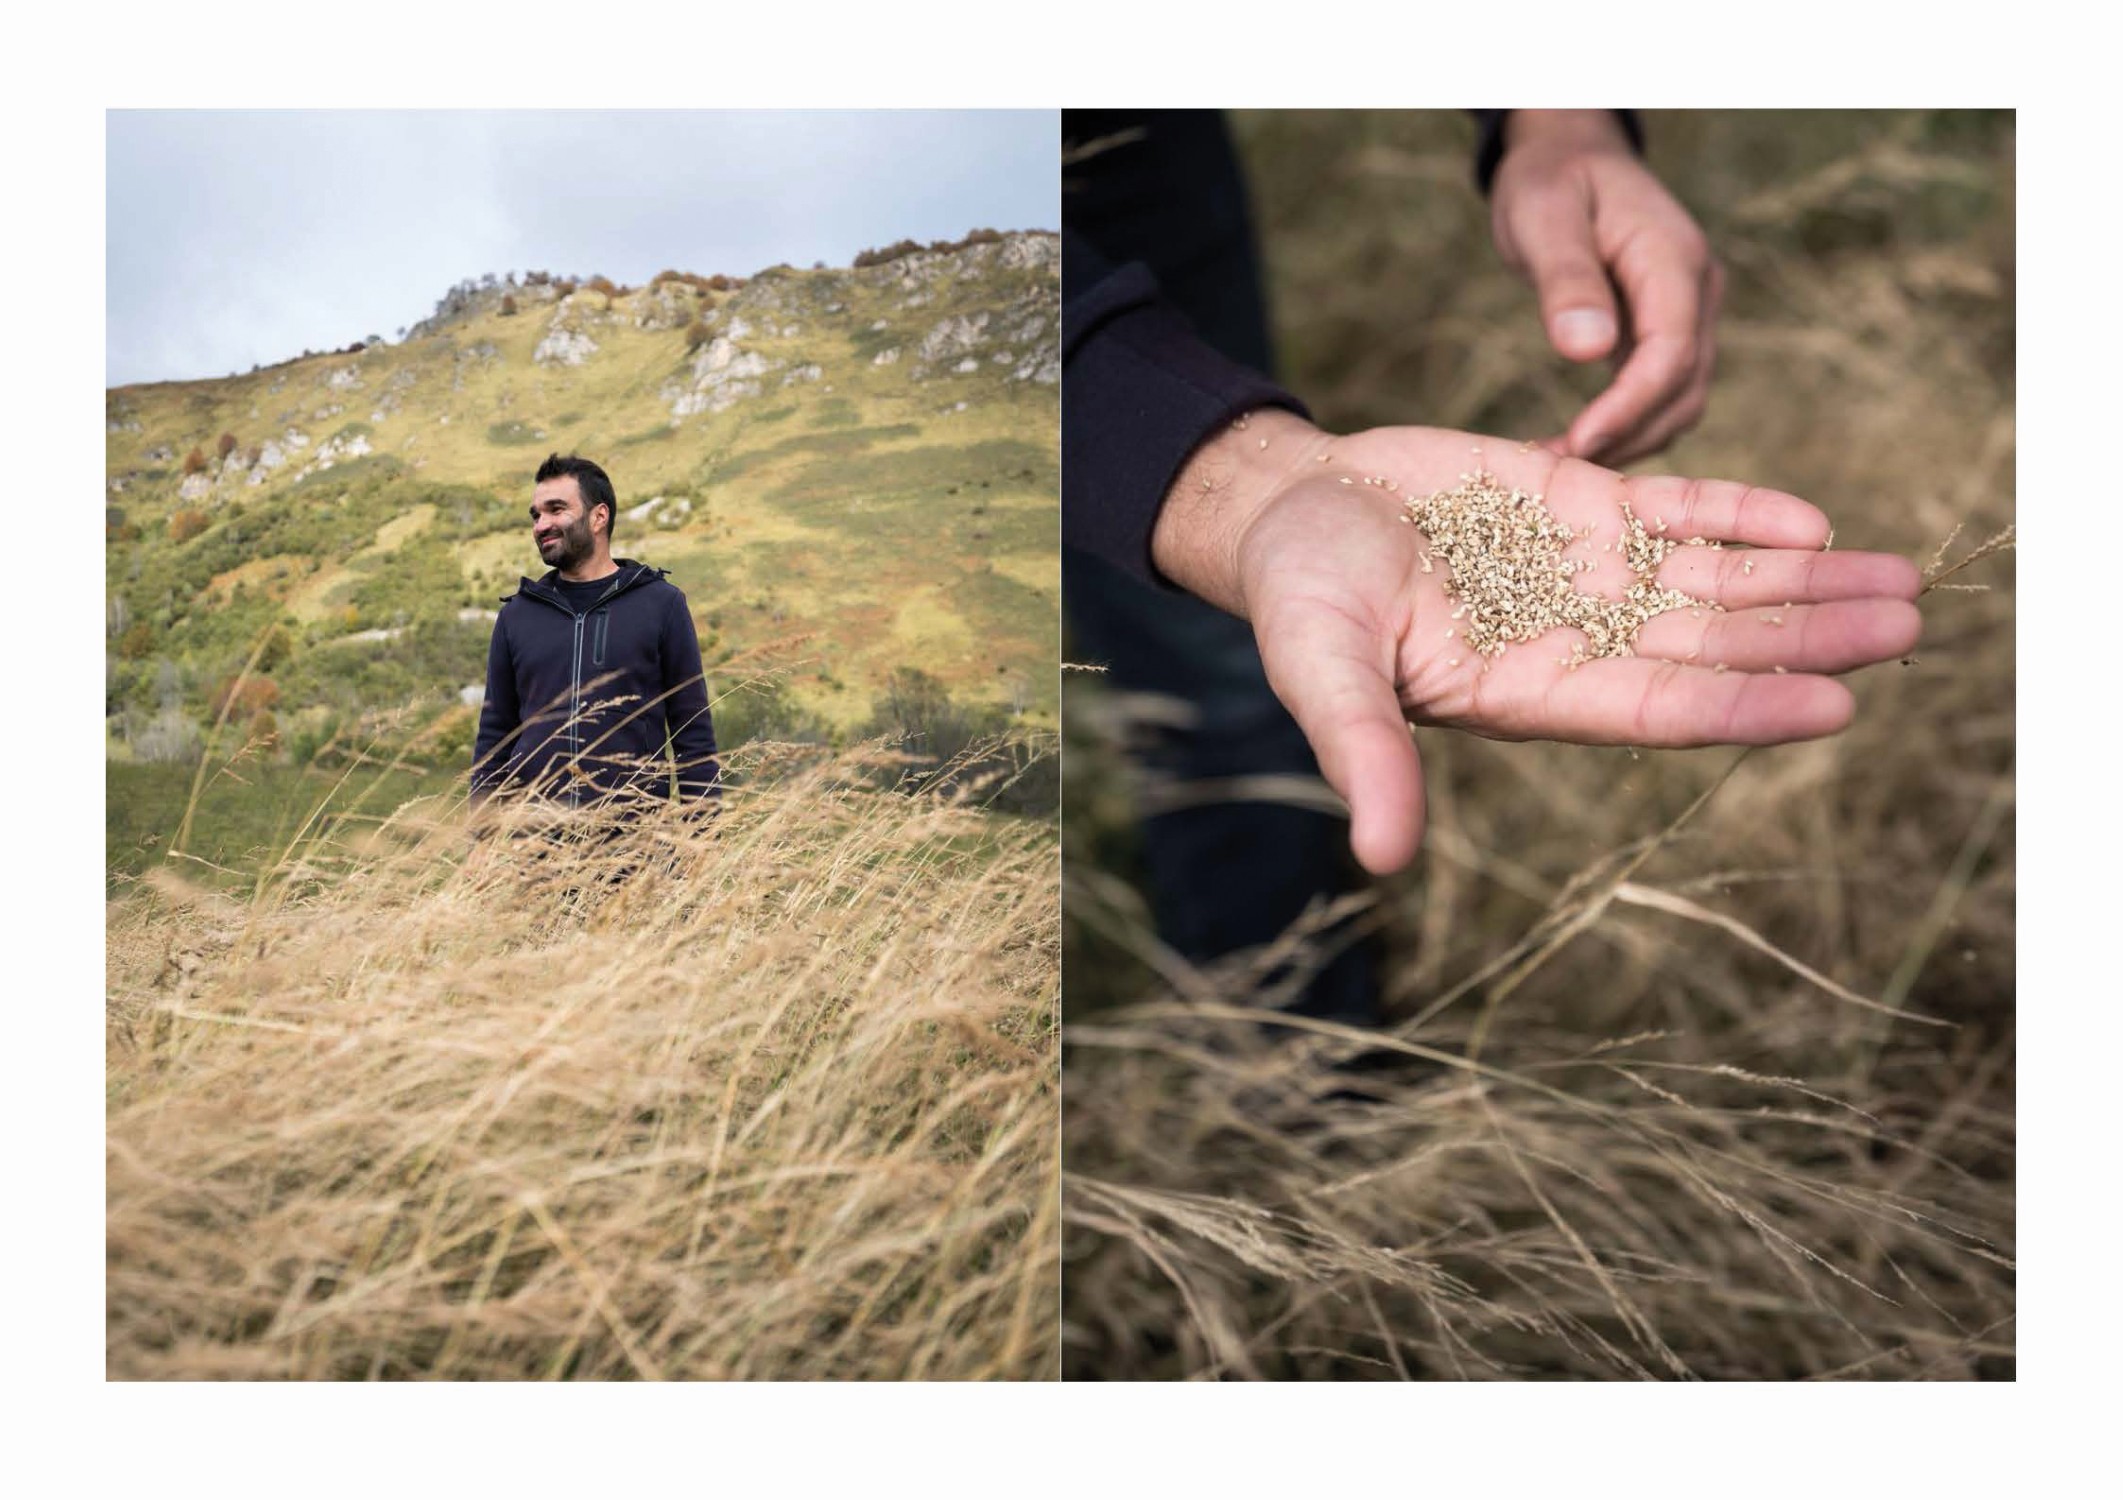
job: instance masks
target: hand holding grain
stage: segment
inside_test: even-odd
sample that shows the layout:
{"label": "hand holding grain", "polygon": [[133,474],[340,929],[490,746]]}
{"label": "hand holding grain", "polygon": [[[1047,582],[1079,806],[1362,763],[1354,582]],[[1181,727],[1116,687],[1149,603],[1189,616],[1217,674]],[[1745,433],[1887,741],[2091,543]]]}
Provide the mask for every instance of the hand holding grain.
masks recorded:
{"label": "hand holding grain", "polygon": [[[1623,475],[1534,446],[1428,428],[1386,428],[1335,438],[1284,412],[1261,412],[1197,452],[1174,487],[1152,537],[1157,564],[1177,583],[1252,621],[1269,681],[1309,738],[1328,781],[1350,804],[1352,849],[1367,869],[1384,874],[1408,864],[1420,842],[1424,794],[1409,722],[1452,726],[1491,737],[1664,747],[1774,743],[1829,735],[1849,723],[1854,699],[1828,675],[1908,653],[1919,633],[1917,567],[1896,555],[1827,552],[1828,518],[1800,498],[1736,483]],[[1518,522],[1544,515],[1548,533],[1489,514],[1448,539],[1450,553],[1412,521],[1411,498],[1440,532],[1471,503],[1502,507],[1516,490]],[[1561,563],[1570,596],[1549,592]]]}

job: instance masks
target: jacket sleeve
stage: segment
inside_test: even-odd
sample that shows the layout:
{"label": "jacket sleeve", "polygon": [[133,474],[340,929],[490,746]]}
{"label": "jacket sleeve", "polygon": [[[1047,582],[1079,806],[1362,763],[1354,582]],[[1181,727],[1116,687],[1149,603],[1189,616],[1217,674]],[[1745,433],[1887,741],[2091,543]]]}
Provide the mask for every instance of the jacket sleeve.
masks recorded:
{"label": "jacket sleeve", "polygon": [[1239,414],[1264,406],[1281,406],[1305,415],[1303,404],[1261,373],[1223,357],[1199,338],[1184,317],[1165,300],[1151,271],[1138,261],[1116,267],[1085,237],[1063,229],[1063,527],[1065,544],[1097,555],[1139,579],[1169,587],[1150,562],[1149,537],[1166,491],[1195,448]]}
{"label": "jacket sleeve", "polygon": [[719,798],[721,791],[717,753],[704,671],[697,634],[682,590],[670,588],[661,646],[664,675],[666,727],[675,763],[680,800]]}
{"label": "jacket sleeve", "polygon": [[490,643],[485,686],[473,756],[471,779],[471,801],[480,802],[502,782],[521,724],[521,713],[507,627],[507,604],[496,619]]}

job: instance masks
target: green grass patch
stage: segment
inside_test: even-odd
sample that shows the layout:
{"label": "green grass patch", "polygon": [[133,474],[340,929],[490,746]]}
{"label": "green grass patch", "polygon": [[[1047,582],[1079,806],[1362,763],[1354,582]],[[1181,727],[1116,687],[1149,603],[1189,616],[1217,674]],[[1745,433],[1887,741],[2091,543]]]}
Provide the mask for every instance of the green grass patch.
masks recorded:
{"label": "green grass patch", "polygon": [[[261,869],[278,860],[304,822],[321,806],[331,816],[381,817],[412,797],[461,791],[467,776],[458,773],[357,771],[341,784],[341,774],[304,767],[246,764],[218,774],[210,768],[195,811],[186,853],[195,857],[176,862],[188,878],[230,887],[252,883]],[[109,763],[106,767],[106,878],[111,887],[165,859],[183,820],[197,770],[191,765]]]}

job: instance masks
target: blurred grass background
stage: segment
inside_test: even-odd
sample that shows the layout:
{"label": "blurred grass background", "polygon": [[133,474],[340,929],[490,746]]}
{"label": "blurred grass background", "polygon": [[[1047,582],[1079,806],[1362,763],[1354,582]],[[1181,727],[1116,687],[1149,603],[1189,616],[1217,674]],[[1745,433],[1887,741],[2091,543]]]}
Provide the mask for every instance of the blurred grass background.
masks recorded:
{"label": "blurred grass background", "polygon": [[[1484,1061],[1556,1083],[1580,1111],[1498,1082],[1482,1099],[1449,1067],[1376,1108],[1322,1104],[1328,1041],[1262,1053],[1251,1033],[1183,1004],[1146,935],[1117,705],[1084,673],[1065,684],[1068,1239],[1064,1337],[1070,1374],[1092,1377],[1206,1375],[2010,1375],[2012,1294],[2014,593],[2009,551],[1956,578],[1988,589],[1929,593],[1916,657],[1857,675],[1857,723],[1834,741],[1758,751],[1632,879],[1710,916],[1611,901],[1502,997],[1482,971],[1573,900],[1574,882],[1666,826],[1733,763],[1735,751],[1655,752],[1491,743],[1447,731],[1419,731],[1432,820],[1417,867],[1383,886],[1377,915],[1391,946],[1389,1001],[1408,1041],[1464,1057],[1483,1005],[1499,1009]],[[1959,526],[1947,562],[2014,520],[2014,120],[2010,112],[1647,112],[1648,161],[1706,230],[1729,276],[1709,415],[1669,451],[1635,469],[1745,480],[1805,495],[1831,514],[1839,546],[1896,551],[1926,564]],[[1473,123],[1452,112],[1237,112],[1231,120],[1252,188],[1284,380],[1331,430],[1414,422],[1518,439],[1559,433],[1609,373],[1567,366],[1546,347],[1531,289],[1499,263],[1472,179]],[[1951,1029],[1894,1022],[1834,998],[1787,959],[1852,992],[1954,1023]],[[1657,1072],[1573,1062],[1648,1030]],[[1640,1175],[1602,1176],[1647,1140],[1657,1142]],[[1836,1127],[1776,1116],[1788,1106],[1839,1120]],[[1243,979],[1220,974],[1211,988],[1242,1002]]]}

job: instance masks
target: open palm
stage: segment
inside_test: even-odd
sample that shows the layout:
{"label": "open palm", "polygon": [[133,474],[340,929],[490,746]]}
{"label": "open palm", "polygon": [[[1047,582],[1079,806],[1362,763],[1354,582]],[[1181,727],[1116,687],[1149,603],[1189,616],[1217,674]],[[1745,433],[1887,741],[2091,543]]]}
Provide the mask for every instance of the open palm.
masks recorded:
{"label": "open palm", "polygon": [[[1353,850],[1366,868],[1382,874],[1407,864],[1419,843],[1424,808],[1420,770],[1407,723],[1445,724],[1492,737],[1665,747],[1775,743],[1837,732],[1854,712],[1850,692],[1826,675],[1907,653],[1919,635],[1917,568],[1896,555],[1827,552],[1828,518],[1798,497],[1735,483],[1661,477],[1633,478],[1540,448],[1436,429],[1401,426],[1330,439],[1257,509],[1237,545],[1238,578],[1270,683],[1308,736],[1328,780],[1351,806]],[[1476,468],[1534,494],[1577,535],[1563,554],[1595,563],[1575,578],[1579,588],[1618,598],[1632,579],[1616,552],[1601,550],[1620,535],[1624,503],[1645,526],[1672,538],[1747,544],[1745,548],[1678,547],[1661,565],[1656,581],[1722,607],[1660,614],[1638,632],[1633,655],[1566,665],[1583,636],[1563,627],[1485,658],[1460,633],[1442,561],[1424,571],[1428,539],[1402,519],[1404,499],[1453,488]]]}

